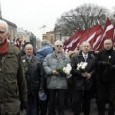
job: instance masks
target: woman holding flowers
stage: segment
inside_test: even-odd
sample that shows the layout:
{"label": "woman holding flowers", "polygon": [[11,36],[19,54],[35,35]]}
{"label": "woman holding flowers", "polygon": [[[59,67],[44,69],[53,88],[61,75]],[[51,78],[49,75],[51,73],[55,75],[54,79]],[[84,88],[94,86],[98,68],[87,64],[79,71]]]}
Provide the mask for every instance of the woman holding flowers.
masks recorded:
{"label": "woman holding flowers", "polygon": [[87,42],[83,42],[81,45],[81,49],[80,53],[74,56],[71,60],[72,72],[71,71],[74,81],[73,79],[74,83],[73,81],[74,87],[74,96],[73,107],[74,115],[80,115],[80,114],[83,108],[84,115],[89,115],[90,111],[90,105],[91,95],[92,81],[95,71],[95,58],[90,52],[91,47],[89,43]]}
{"label": "woman holding flowers", "polygon": [[54,44],[55,51],[51,54],[48,55],[45,59],[43,63],[44,68],[47,76],[47,85],[49,96],[49,102],[48,111],[48,115],[56,115],[56,110],[55,112],[56,105],[58,105],[57,109],[58,113],[58,115],[64,115],[64,104],[65,92],[68,86],[67,85],[67,77],[70,76],[71,67],[69,63],[70,63],[69,57],[63,52],[63,43],[60,41],[56,41]]}

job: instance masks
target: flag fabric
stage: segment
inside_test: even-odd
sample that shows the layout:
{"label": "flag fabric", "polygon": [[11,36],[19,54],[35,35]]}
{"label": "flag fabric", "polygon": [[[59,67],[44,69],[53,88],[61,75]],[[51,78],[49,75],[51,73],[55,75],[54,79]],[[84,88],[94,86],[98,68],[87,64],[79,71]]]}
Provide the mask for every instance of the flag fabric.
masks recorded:
{"label": "flag fabric", "polygon": [[91,45],[93,50],[96,51],[96,49],[100,42],[102,34],[103,34],[103,30],[100,25],[100,28],[96,33],[94,37],[90,42]]}
{"label": "flag fabric", "polygon": [[102,29],[102,27],[98,24],[92,27],[87,30],[83,31],[78,31],[76,32],[71,36],[69,38],[64,44],[64,49],[70,51],[70,50],[73,51],[77,48],[75,47],[79,47],[80,46],[82,42],[86,41],[90,43],[92,47],[92,49],[96,51],[96,50],[100,50],[102,49],[104,40],[108,39],[112,39],[112,41],[115,41],[115,28],[111,23],[111,22],[107,17],[107,19],[104,29]]}
{"label": "flag fabric", "polygon": [[99,50],[103,48],[103,42],[107,39],[112,39],[113,41],[114,28],[113,23],[112,25],[110,21],[107,17],[107,20],[105,26],[104,31],[101,37],[100,36],[100,41],[98,46],[97,46],[95,50]]}
{"label": "flag fabric", "polygon": [[92,48],[95,52],[97,49],[97,48],[101,41],[101,37],[103,33],[103,31],[99,31],[101,32],[94,37],[96,38],[94,43],[93,44]]}
{"label": "flag fabric", "polygon": [[69,50],[67,51],[71,50],[71,46],[72,47],[74,42],[76,42],[76,38],[78,37],[80,32],[76,31],[78,32],[74,32],[64,44],[64,50]]}
{"label": "flag fabric", "polygon": [[68,38],[69,39],[64,42],[64,47],[66,50],[66,46],[67,46],[72,42],[74,37],[77,33],[78,32],[75,32]]}
{"label": "flag fabric", "polygon": [[[78,45],[82,45],[80,44],[85,41],[92,43],[91,46],[93,46],[94,41],[95,43],[96,37],[94,36],[98,35],[96,34],[100,32],[98,31],[102,31],[102,29],[100,25],[96,25],[94,26],[89,29],[83,34],[82,35],[80,39],[80,43],[79,41]],[[94,40],[94,38],[95,38],[95,39]]]}
{"label": "flag fabric", "polygon": [[114,43],[115,41],[115,27],[114,25],[114,29],[113,38]]}
{"label": "flag fabric", "polygon": [[82,30],[84,31],[79,31],[78,37],[77,35],[76,37],[71,48],[70,47],[69,51],[73,51],[77,48],[78,50],[78,44],[80,41],[80,39],[82,35],[83,34],[87,31]]}

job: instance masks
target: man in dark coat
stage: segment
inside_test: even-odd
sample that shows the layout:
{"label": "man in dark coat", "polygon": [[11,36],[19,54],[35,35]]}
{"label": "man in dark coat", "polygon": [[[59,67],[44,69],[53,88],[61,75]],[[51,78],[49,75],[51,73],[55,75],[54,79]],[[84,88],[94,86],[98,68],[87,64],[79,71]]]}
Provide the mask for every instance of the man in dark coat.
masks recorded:
{"label": "man in dark coat", "polygon": [[25,47],[25,56],[23,56],[21,57],[22,63],[24,70],[27,83],[27,115],[39,115],[39,99],[38,94],[40,87],[42,90],[43,86],[42,88],[43,74],[44,74],[42,65],[38,58],[33,54],[33,46],[30,44],[26,44]]}
{"label": "man in dark coat", "polygon": [[109,103],[109,106],[108,115],[114,115],[114,109],[115,93],[115,52],[112,47],[112,43],[111,39],[106,39],[104,42],[104,50],[100,51],[98,55],[97,56],[97,84],[98,101],[97,106],[98,104],[98,109],[99,115],[105,115],[105,104],[108,103]]}
{"label": "man in dark coat", "polygon": [[[74,84],[74,96],[73,105],[74,103],[73,107],[74,115],[80,115],[80,114],[83,108],[84,115],[89,115],[90,113],[90,104],[91,96],[92,80],[94,79],[92,79],[95,72],[95,59],[94,55],[91,54],[90,51],[91,46],[90,45],[88,42],[83,42],[81,48],[81,52],[73,57],[71,60],[72,69],[72,73]],[[84,70],[78,69],[78,67],[80,63],[85,63],[83,62],[87,63],[87,64],[86,68],[82,69]]]}
{"label": "man in dark coat", "polygon": [[21,108],[22,110],[27,100],[26,99],[26,81],[24,75],[23,77],[23,72],[20,60],[18,58],[19,51],[18,48],[8,43],[7,40],[9,36],[8,31],[8,25],[5,21],[1,20],[0,21],[0,115],[19,115],[20,107],[20,101],[21,103]]}

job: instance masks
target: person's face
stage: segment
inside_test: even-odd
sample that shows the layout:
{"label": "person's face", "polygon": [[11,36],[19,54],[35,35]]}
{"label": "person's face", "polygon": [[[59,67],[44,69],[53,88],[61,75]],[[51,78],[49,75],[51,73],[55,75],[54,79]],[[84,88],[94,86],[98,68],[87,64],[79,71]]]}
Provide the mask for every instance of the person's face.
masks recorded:
{"label": "person's face", "polygon": [[63,51],[63,45],[61,44],[56,44],[55,47],[55,51],[59,53]]}
{"label": "person's face", "polygon": [[104,43],[104,47],[106,50],[110,50],[112,47],[112,41],[108,40],[107,39]]}
{"label": "person's face", "polygon": [[5,39],[8,39],[9,35],[7,31],[6,30],[6,26],[4,24],[0,24],[0,44],[4,43]]}
{"label": "person's face", "polygon": [[85,42],[82,46],[82,50],[84,53],[88,53],[91,49],[90,44],[86,43]]}
{"label": "person's face", "polygon": [[31,46],[26,46],[25,48],[25,52],[27,56],[32,56],[33,54],[33,47]]}

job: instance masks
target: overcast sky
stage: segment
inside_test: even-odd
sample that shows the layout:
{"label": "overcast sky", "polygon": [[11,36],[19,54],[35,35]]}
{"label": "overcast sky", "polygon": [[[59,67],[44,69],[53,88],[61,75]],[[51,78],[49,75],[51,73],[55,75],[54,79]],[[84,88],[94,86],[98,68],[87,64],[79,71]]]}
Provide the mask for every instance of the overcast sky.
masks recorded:
{"label": "overcast sky", "polygon": [[[41,34],[45,33],[47,31],[52,31],[54,28],[55,23],[58,17],[59,18],[65,12],[70,11],[68,10],[74,9],[78,6],[79,6],[85,3],[91,3],[96,4],[100,6],[103,6],[109,9],[113,9],[111,8],[115,7],[115,0],[79,0],[1,0],[1,3],[2,17],[14,23],[19,27],[21,27],[26,30],[31,31],[38,37],[41,38]],[[43,25],[47,25],[46,26],[44,29],[40,29]]]}

